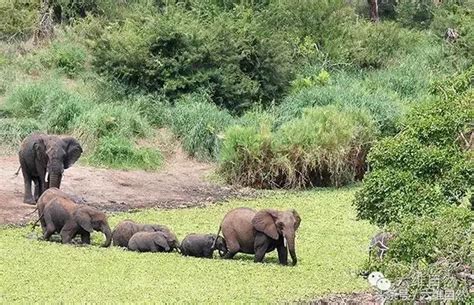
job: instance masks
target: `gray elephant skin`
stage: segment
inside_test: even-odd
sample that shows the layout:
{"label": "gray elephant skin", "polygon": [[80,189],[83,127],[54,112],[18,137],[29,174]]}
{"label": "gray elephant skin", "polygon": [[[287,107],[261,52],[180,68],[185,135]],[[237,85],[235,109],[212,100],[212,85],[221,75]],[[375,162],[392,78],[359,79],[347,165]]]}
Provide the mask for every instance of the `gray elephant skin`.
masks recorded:
{"label": "gray elephant skin", "polygon": [[185,256],[190,256],[208,258],[212,258],[215,250],[218,250],[221,256],[225,255],[227,251],[226,243],[223,237],[212,234],[188,234],[182,241],[180,246],[181,254]]}
{"label": "gray elephant skin", "polygon": [[129,242],[133,235],[139,232],[160,232],[164,233],[166,237],[174,247],[179,247],[179,242],[175,234],[167,227],[163,225],[155,224],[141,224],[137,223],[132,220],[124,220],[117,225],[114,230],[112,234],[112,240],[114,246],[127,247]]}
{"label": "gray elephant skin", "polygon": [[174,249],[177,249],[176,243],[167,239],[167,237],[165,233],[158,231],[154,232],[138,232],[133,235],[130,239],[128,243],[128,249],[132,251],[143,252],[170,252]]}
{"label": "gray elephant skin", "polygon": [[254,262],[262,262],[266,253],[270,252],[277,248],[280,265],[288,265],[288,251],[292,259],[292,265],[296,265],[297,259],[295,248],[295,234],[301,222],[300,216],[294,209],[286,211],[280,211],[272,209],[265,209],[258,212],[248,208],[237,208],[227,213],[224,218],[218,231],[222,231],[228,250],[223,258],[230,259],[237,253],[241,252],[255,255]]}
{"label": "gray elephant skin", "polygon": [[83,243],[90,244],[90,235],[94,230],[101,232],[105,235],[106,239],[102,246],[106,247],[110,246],[112,237],[111,229],[108,224],[106,214],[94,208],[84,205],[79,205],[70,199],[68,195],[62,192],[58,189],[50,189],[43,194],[39,199],[38,212],[39,218],[43,231],[43,238],[48,241],[52,234],[56,233],[60,234],[62,243],[66,244],[71,243],[75,236],[79,234]]}
{"label": "gray elephant skin", "polygon": [[[81,146],[77,140],[72,137],[62,137],[37,133],[33,133],[25,138],[21,145],[19,153],[19,159],[24,181],[24,203],[33,204],[37,201],[43,192],[50,187],[60,188],[61,181],[64,170],[73,165],[79,158],[83,151]],[[32,181],[35,186],[34,197],[32,193]]]}

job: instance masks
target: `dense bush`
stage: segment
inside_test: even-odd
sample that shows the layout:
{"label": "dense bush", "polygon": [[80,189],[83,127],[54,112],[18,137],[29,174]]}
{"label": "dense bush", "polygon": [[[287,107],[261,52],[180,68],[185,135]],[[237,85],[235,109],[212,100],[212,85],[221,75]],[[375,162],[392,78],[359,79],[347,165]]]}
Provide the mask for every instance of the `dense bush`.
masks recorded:
{"label": "dense bush", "polygon": [[211,97],[215,103],[237,111],[261,100],[267,103],[282,94],[288,85],[291,74],[290,64],[292,59],[289,48],[274,31],[266,28],[252,11],[240,9],[220,14],[214,18],[200,18],[189,11],[171,6],[160,15],[156,14],[145,19],[138,13],[128,18],[122,23],[110,25],[94,47],[95,52],[95,66],[131,86],[136,86],[161,93],[172,99],[203,88],[208,89]]}
{"label": "dense bush", "polygon": [[[388,244],[388,250],[382,260],[372,259],[368,265],[370,271],[374,270],[381,271],[394,285],[393,290],[406,288],[411,301],[423,299],[421,292],[429,288],[441,290],[451,289],[456,291],[456,301],[462,303],[468,303],[471,281],[462,276],[463,273],[471,275],[473,271],[472,258],[473,252],[472,243],[474,231],[472,225],[474,221],[474,213],[463,207],[448,207],[440,210],[436,213],[431,215],[417,216],[411,215],[402,218],[400,223],[395,223],[389,226],[388,230],[396,236]],[[431,287],[430,281],[437,278],[439,287]]]}
{"label": "dense bush", "polygon": [[163,163],[163,157],[159,151],[149,148],[137,148],[126,138],[122,136],[111,135],[103,137],[99,140],[92,154],[88,159],[89,163],[94,165],[125,169],[134,169],[136,168],[150,170],[158,169]]}
{"label": "dense bush", "polygon": [[225,110],[223,110],[211,103],[207,94],[199,93],[183,96],[170,111],[168,119],[168,123],[172,131],[182,142],[183,148],[189,155],[204,159],[214,159],[218,154],[220,141],[219,136],[228,125],[232,123],[233,117]]}
{"label": "dense bush", "polygon": [[403,215],[412,214],[418,215],[429,214],[435,211],[441,206],[453,203],[459,203],[466,195],[469,189],[474,183],[474,164],[468,152],[463,149],[457,139],[472,123],[474,104],[474,92],[470,87],[474,70],[471,70],[452,79],[435,90],[445,92],[446,98],[431,100],[416,106],[404,121],[404,128],[398,135],[385,139],[373,147],[368,158],[372,171],[364,180],[364,188],[357,193],[355,202],[359,217],[381,225],[400,220]]}
{"label": "dense bush", "polygon": [[27,37],[33,32],[36,21],[37,23],[39,5],[39,1],[33,0],[0,0],[0,40],[4,40],[14,38],[21,39]]}
{"label": "dense bush", "polygon": [[340,186],[363,176],[365,155],[369,146],[375,135],[375,129],[372,121],[368,115],[360,111],[350,111],[332,106],[307,108],[301,117],[288,122],[273,132],[268,120],[262,118],[260,126],[253,126],[249,125],[232,127],[225,133],[220,159],[220,170],[228,182],[265,188],[277,187]]}

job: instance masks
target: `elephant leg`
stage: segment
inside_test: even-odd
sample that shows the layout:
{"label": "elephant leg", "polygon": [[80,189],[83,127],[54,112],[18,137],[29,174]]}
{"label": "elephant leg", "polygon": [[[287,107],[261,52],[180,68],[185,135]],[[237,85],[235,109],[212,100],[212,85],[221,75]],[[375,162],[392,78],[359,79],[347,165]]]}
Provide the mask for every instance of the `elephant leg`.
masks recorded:
{"label": "elephant leg", "polygon": [[77,229],[75,225],[70,222],[67,222],[62,229],[60,233],[61,239],[63,244],[67,244],[72,242],[72,240],[75,236],[77,233]]}
{"label": "elephant leg", "polygon": [[83,244],[90,244],[90,233],[86,231],[87,232],[81,232],[81,240]]}
{"label": "elephant leg", "polygon": [[240,246],[238,242],[233,240],[229,240],[227,244],[228,251],[227,252],[224,256],[223,258],[226,259],[232,259],[235,255],[240,249]]}
{"label": "elephant leg", "polygon": [[255,238],[254,247],[255,255],[254,262],[262,262],[266,253],[268,248],[269,248],[271,242],[269,238],[263,234],[257,234]]}
{"label": "elephant leg", "polygon": [[25,169],[23,165],[21,167],[24,180],[24,198],[23,202],[29,204],[35,204],[36,202],[32,194],[32,188],[31,181],[32,183],[32,178],[27,172],[26,167]]}
{"label": "elephant leg", "polygon": [[45,226],[43,233],[43,236],[44,240],[49,240],[49,239],[55,231],[56,230],[51,218],[50,214],[46,212],[43,216],[43,219]]}
{"label": "elephant leg", "polygon": [[288,263],[288,253],[287,249],[284,245],[283,243],[277,246],[277,249],[279,261],[281,265],[287,265]]}
{"label": "elephant leg", "polygon": [[34,177],[33,180],[35,187],[34,194],[34,198],[36,202],[37,202],[41,194],[41,188],[40,179],[38,177]]}

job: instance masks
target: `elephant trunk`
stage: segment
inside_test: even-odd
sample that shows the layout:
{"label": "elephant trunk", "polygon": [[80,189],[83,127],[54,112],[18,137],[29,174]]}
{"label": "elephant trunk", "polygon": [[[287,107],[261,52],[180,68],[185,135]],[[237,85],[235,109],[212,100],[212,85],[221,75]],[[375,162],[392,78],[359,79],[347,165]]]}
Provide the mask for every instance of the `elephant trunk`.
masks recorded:
{"label": "elephant trunk", "polygon": [[110,228],[108,224],[106,223],[101,226],[101,232],[105,234],[106,239],[102,247],[108,247],[111,245],[112,237],[112,233]]}
{"label": "elephant trunk", "polygon": [[292,264],[293,266],[297,264],[297,258],[295,248],[295,234],[294,232],[291,234],[284,234],[284,237],[286,241],[287,247],[289,251],[290,255],[292,259]]}
{"label": "elephant trunk", "polygon": [[50,167],[49,172],[49,178],[48,185],[49,187],[53,187],[60,188],[60,185],[63,171],[62,162],[53,160]]}

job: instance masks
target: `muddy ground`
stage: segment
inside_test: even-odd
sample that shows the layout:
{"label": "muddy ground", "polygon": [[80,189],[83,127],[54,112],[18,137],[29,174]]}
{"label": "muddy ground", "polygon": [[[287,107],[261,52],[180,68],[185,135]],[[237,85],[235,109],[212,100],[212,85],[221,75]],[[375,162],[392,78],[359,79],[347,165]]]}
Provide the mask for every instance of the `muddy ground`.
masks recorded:
{"label": "muddy ground", "polygon": [[[179,208],[199,206],[236,197],[246,197],[256,195],[254,191],[211,183],[206,178],[213,170],[212,165],[187,158],[183,153],[177,153],[167,163],[163,169],[157,172],[112,170],[89,167],[76,164],[64,172],[63,181],[61,185],[62,190],[76,196],[87,204],[98,207],[109,212],[145,208]],[[21,172],[16,176],[15,175],[19,165],[18,156],[0,157],[0,224],[23,224],[33,220],[37,217],[36,213],[30,214],[36,207],[23,203],[23,178]]]}

